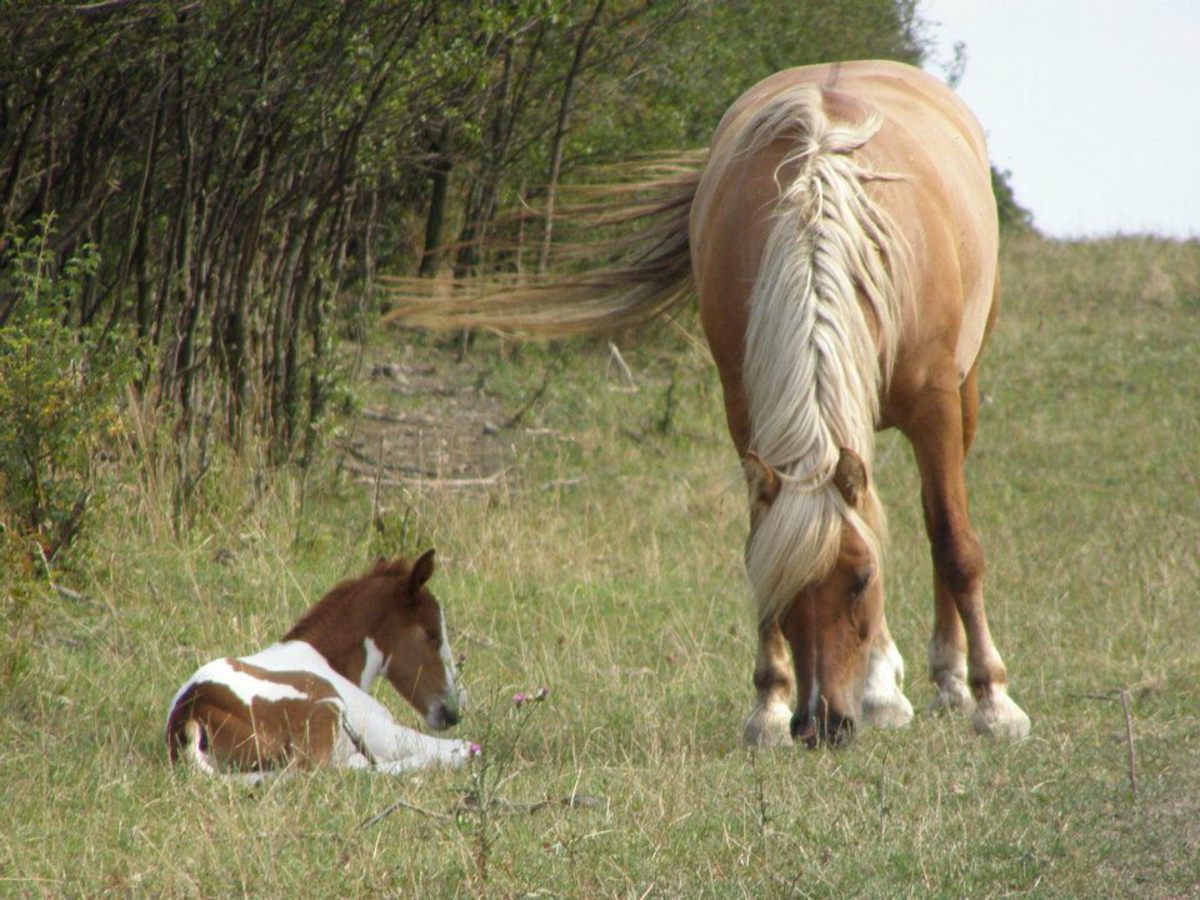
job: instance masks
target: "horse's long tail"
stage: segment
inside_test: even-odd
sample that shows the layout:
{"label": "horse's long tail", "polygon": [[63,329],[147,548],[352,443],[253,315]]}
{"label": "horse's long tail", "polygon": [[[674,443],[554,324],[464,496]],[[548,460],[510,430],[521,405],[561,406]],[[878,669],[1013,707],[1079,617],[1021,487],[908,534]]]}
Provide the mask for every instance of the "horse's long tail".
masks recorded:
{"label": "horse's long tail", "polygon": [[588,194],[606,199],[567,209],[560,218],[591,230],[634,224],[633,230],[621,237],[572,244],[559,257],[569,272],[534,276],[498,276],[454,282],[409,278],[389,281],[394,308],[387,319],[434,329],[473,327],[526,336],[559,337],[613,330],[647,321],[666,312],[691,294],[692,280],[688,226],[690,210],[704,168],[705,154],[683,154],[636,166],[619,183],[588,187]]}

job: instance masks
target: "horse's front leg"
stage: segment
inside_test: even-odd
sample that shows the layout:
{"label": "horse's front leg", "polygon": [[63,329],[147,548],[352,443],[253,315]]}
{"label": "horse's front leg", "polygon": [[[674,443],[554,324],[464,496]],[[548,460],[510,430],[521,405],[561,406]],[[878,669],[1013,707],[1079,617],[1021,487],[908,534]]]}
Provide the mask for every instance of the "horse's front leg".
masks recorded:
{"label": "horse's front leg", "polygon": [[380,771],[398,773],[433,766],[462,767],[479,749],[464,740],[436,738],[397,724],[389,719],[385,720],[377,718],[367,724],[363,736],[372,756],[374,768]]}
{"label": "horse's front leg", "polygon": [[790,730],[795,689],[795,683],[788,651],[777,617],[773,617],[759,625],[759,640],[754,675],[754,683],[756,690],[756,703],[744,730],[744,741],[748,746],[757,747],[792,746],[793,742]]}
{"label": "horse's front leg", "polygon": [[384,709],[373,710],[359,704],[348,706],[343,713],[341,766],[352,768],[368,768],[387,773],[396,774],[432,766],[462,766],[480,750],[477,746],[461,740],[435,738],[397,724]]}
{"label": "horse's front leg", "polygon": [[1018,738],[1026,736],[1031,725],[1024,711],[1008,696],[1006,667],[990,636],[983,600],[984,555],[969,519],[964,469],[965,451],[973,434],[975,407],[969,407],[974,395],[973,377],[961,392],[954,379],[946,378],[943,386],[926,389],[913,406],[914,412],[903,430],[913,446],[921,478],[923,507],[934,567],[935,623],[929,654],[930,673],[939,693],[934,703],[966,710],[974,699],[973,727],[981,734]]}
{"label": "horse's front leg", "polygon": [[913,717],[913,707],[903,691],[905,670],[903,659],[890,634],[885,618],[872,644],[862,702],[863,723],[877,727],[897,728],[908,724]]}

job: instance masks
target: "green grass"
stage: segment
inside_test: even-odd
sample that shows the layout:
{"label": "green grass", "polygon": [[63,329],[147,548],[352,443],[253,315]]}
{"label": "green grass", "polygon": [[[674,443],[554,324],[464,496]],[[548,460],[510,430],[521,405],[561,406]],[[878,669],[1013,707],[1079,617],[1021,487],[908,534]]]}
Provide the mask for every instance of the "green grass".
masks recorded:
{"label": "green grass", "polygon": [[[85,597],[73,600],[14,570],[7,574],[0,652],[0,895],[523,896],[1176,896],[1200,893],[1200,488],[1200,365],[1200,245],[1126,240],[1082,244],[1018,243],[1005,249],[1005,305],[982,372],[985,408],[969,471],[973,516],[988,555],[987,601],[994,635],[1009,667],[1014,695],[1033,718],[1033,736],[1016,746],[977,740],[965,720],[919,716],[904,732],[865,732],[845,751],[750,753],[738,744],[750,700],[754,644],[741,560],[746,518],[736,462],[724,431],[717,380],[700,350],[668,327],[620,343],[640,388],[624,393],[601,342],[574,346],[522,424],[495,437],[514,459],[498,485],[477,491],[385,490],[380,495],[336,470],[332,452],[304,479],[286,473],[257,479],[254,459],[218,459],[184,537],[172,537],[169,496],[126,459],[76,568],[61,578]],[[322,771],[250,791],[167,767],[162,729],[170,695],[202,660],[267,644],[334,581],[363,567],[375,554],[436,544],[442,564],[433,584],[446,609],[454,650],[464,652],[471,708],[456,733],[485,743],[487,767],[394,779]],[[931,617],[929,566],[909,449],[890,433],[879,439],[879,480],[890,518],[889,623],[909,666],[908,694],[920,710],[933,696],[922,666]],[[505,364],[485,339],[471,356],[479,377],[509,413],[520,408],[562,351],[528,346]],[[1132,800],[1120,688],[1131,694],[1138,797]],[[510,695],[546,684],[546,702],[514,710]],[[364,383],[370,405],[415,403]],[[580,807],[528,805],[578,794],[594,801]],[[380,688],[402,722],[417,726],[417,716]],[[409,803],[374,824],[361,824],[399,799]]]}

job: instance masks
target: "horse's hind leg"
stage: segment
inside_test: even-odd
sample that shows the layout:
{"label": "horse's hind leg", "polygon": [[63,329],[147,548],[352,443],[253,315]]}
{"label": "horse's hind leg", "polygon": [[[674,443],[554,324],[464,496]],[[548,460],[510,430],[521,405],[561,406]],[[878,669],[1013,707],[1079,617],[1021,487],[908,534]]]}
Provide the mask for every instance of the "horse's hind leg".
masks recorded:
{"label": "horse's hind leg", "polygon": [[781,630],[778,618],[772,618],[759,626],[759,644],[754,673],[754,682],[756,690],[756,703],[744,730],[744,741],[748,746],[759,747],[792,746],[793,742],[790,730],[795,689],[795,683],[787,646]]}
{"label": "horse's hind leg", "polygon": [[[973,435],[978,400],[972,372],[961,392],[952,371],[940,384],[930,384],[912,406],[913,413],[903,429],[914,449],[921,477],[923,509],[934,562],[935,622],[930,651],[930,670],[942,703],[951,706],[970,706],[962,675],[976,704],[972,724],[978,733],[1021,738],[1029,732],[1029,717],[1008,697],[1006,667],[990,636],[983,600],[984,558],[982,548],[969,520],[964,470],[965,451]],[[966,648],[965,673],[962,650]]]}

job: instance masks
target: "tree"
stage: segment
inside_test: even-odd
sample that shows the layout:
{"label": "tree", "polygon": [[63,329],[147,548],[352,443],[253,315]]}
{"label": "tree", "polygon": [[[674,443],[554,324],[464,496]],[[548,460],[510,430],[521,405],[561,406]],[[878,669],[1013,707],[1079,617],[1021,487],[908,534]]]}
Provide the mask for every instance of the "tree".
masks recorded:
{"label": "tree", "polygon": [[[142,352],[138,384],[177,418],[180,449],[218,421],[231,441],[251,432],[269,437],[278,461],[310,449],[333,378],[332,340],[339,317],[369,315],[370,282],[378,268],[434,275],[445,258],[461,277],[480,270],[520,267],[526,221],[498,221],[497,209],[541,205],[540,266],[550,264],[559,183],[592,162],[705,144],[723,109],[749,84],[781,66],[852,56],[889,56],[916,62],[922,51],[914,0],[665,0],[465,0],[461,3],[316,0],[219,0],[196,5],[159,0],[109,0],[91,3],[0,4],[0,29],[11,52],[0,57],[0,233],[26,232],[51,213],[57,223],[46,252],[51,275],[61,273],[79,247],[95,247],[95,259],[63,314],[69,327],[138,335]],[[16,302],[0,289],[0,326]],[[0,276],[15,265],[13,253],[0,248]]]}

